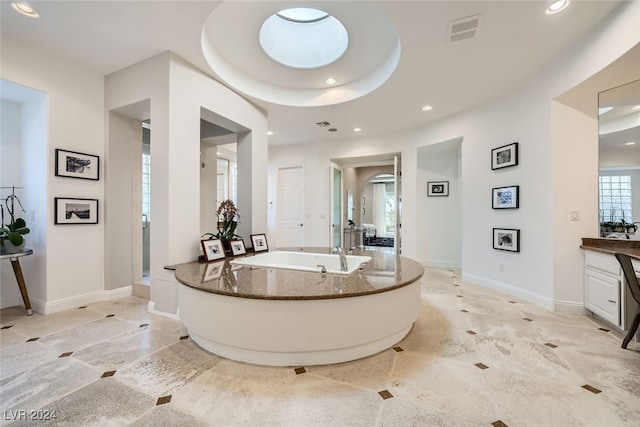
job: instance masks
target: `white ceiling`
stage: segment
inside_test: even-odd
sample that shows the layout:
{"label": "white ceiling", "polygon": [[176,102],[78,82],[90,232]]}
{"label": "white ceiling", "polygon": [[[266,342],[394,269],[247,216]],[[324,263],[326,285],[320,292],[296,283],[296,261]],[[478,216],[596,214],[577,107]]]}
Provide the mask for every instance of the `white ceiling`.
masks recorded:
{"label": "white ceiling", "polygon": [[[396,28],[401,45],[401,56],[395,72],[383,85],[369,95],[337,105],[318,107],[289,107],[249,98],[268,112],[270,129],[275,133],[268,138],[271,145],[360,136],[365,137],[420,125],[464,110],[487,101],[513,87],[550,61],[566,52],[617,7],[622,3],[616,0],[590,1],[574,0],[563,13],[551,16],[545,14],[546,1],[477,1],[373,1]],[[40,14],[40,19],[30,19],[16,14],[5,0],[0,3],[2,37],[12,37],[57,55],[63,60],[105,75],[167,50],[171,50],[215,78],[219,79],[206,62],[201,46],[201,32],[208,17],[223,2],[205,1],[30,1]],[[450,21],[477,14],[482,14],[482,24],[476,37],[451,44],[446,37]],[[242,55],[243,44],[238,38],[251,38],[260,28],[246,28],[231,25],[224,43]],[[246,15],[259,20],[255,13],[257,2],[242,1]],[[339,131],[330,133],[315,124],[326,120]],[[329,6],[332,2],[306,1],[297,5]],[[265,55],[255,55],[253,65],[259,69],[262,61],[268,61]],[[269,2],[276,8],[290,6],[292,1]],[[420,110],[427,103],[434,107],[429,113]],[[353,134],[355,126],[364,129],[360,134]],[[355,22],[347,25],[347,31],[354,31]]]}

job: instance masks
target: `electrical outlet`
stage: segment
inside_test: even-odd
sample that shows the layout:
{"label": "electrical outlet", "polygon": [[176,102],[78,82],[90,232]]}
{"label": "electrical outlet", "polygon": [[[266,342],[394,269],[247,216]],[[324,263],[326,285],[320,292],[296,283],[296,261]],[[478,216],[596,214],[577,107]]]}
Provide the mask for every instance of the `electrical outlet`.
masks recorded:
{"label": "electrical outlet", "polygon": [[579,216],[579,211],[571,211],[571,221],[579,221],[580,217]]}
{"label": "electrical outlet", "polygon": [[504,272],[504,264],[500,264],[499,267],[499,272]]}

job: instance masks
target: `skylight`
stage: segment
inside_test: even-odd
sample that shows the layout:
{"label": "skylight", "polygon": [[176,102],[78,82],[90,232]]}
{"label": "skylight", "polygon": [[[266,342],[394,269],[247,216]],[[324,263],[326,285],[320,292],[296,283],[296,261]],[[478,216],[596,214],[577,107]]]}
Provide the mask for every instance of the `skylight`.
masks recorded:
{"label": "skylight", "polygon": [[326,66],[338,60],[347,50],[349,42],[347,30],[339,20],[322,10],[310,8],[293,8],[283,10],[272,15],[264,22],[260,30],[259,39],[261,47],[270,58],[283,65],[294,68],[308,69]]}

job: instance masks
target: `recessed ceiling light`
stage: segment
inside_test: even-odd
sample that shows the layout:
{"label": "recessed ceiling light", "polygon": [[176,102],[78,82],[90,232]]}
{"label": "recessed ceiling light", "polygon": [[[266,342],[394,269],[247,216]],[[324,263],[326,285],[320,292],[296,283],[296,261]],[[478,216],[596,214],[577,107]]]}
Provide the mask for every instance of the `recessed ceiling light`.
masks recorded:
{"label": "recessed ceiling light", "polygon": [[635,142],[631,141],[630,142],[626,142],[625,145],[627,146],[631,146],[636,144]]}
{"label": "recessed ceiling light", "polygon": [[267,135],[270,136],[274,135],[275,134],[271,131],[267,131]]}
{"label": "recessed ceiling light", "polygon": [[546,14],[555,14],[560,12],[564,10],[569,4],[569,0],[554,0],[549,3],[549,4],[546,10]]}
{"label": "recessed ceiling light", "polygon": [[25,16],[33,18],[37,18],[40,16],[38,12],[29,5],[28,3],[24,2],[13,2],[12,5],[13,9],[19,13]]}
{"label": "recessed ceiling light", "polygon": [[638,110],[640,109],[640,105],[636,105],[631,108],[633,111]]}
{"label": "recessed ceiling light", "polygon": [[336,79],[332,77],[329,77],[325,79],[325,83],[328,85],[332,85],[336,83]]}
{"label": "recessed ceiling light", "polygon": [[360,132],[363,130],[360,128],[356,127],[355,129],[354,127],[354,132]]}
{"label": "recessed ceiling light", "polygon": [[425,105],[427,106],[422,107],[422,111],[430,111],[434,108],[433,107],[429,105]]}
{"label": "recessed ceiling light", "polygon": [[223,154],[220,152],[215,153],[218,155],[219,155]]}

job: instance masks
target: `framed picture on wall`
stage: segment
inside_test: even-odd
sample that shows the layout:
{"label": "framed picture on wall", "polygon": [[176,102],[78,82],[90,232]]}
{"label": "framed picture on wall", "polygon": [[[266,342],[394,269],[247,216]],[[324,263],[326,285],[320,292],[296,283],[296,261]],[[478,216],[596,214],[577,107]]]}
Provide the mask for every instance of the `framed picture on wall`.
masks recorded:
{"label": "framed picture on wall", "polygon": [[229,242],[233,256],[241,255],[246,254],[246,250],[245,248],[244,241],[241,239],[230,240]]}
{"label": "framed picture on wall", "polygon": [[98,199],[60,198],[56,197],[54,200],[54,224],[98,224]]}
{"label": "framed picture on wall", "polygon": [[250,236],[254,252],[268,251],[268,246],[266,236],[265,234],[253,234]]}
{"label": "framed picture on wall", "polygon": [[492,188],[492,209],[515,209],[519,208],[519,186],[509,186],[505,187]]}
{"label": "framed picture on wall", "polygon": [[445,197],[449,195],[449,181],[439,181],[437,182],[427,182],[427,196],[430,197],[444,196]]}
{"label": "framed picture on wall", "polygon": [[83,179],[95,180],[99,180],[99,156],[98,156],[60,149],[55,149],[55,175],[58,176]]}
{"label": "framed picture on wall", "polygon": [[496,148],[491,150],[491,158],[492,170],[500,169],[504,168],[518,165],[518,141],[510,144]]}
{"label": "framed picture on wall", "polygon": [[210,239],[206,240],[201,240],[201,244],[205,257],[206,261],[212,261],[225,258],[225,252],[222,243],[221,239]]}
{"label": "framed picture on wall", "polygon": [[493,248],[499,250],[509,251],[514,252],[520,252],[520,229],[515,229],[493,228]]}

